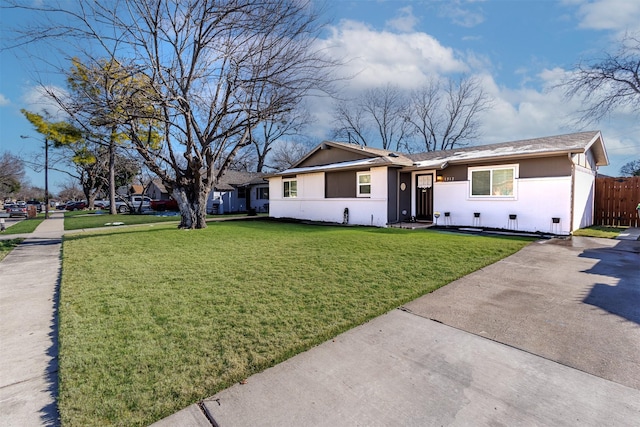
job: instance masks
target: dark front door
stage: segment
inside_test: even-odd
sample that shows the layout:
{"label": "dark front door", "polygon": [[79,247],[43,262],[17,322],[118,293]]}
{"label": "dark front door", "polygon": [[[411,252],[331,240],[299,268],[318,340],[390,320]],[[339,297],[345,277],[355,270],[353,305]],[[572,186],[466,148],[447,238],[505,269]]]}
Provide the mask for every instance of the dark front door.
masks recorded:
{"label": "dark front door", "polygon": [[433,174],[416,175],[416,219],[431,221],[433,220],[433,183],[434,179]]}

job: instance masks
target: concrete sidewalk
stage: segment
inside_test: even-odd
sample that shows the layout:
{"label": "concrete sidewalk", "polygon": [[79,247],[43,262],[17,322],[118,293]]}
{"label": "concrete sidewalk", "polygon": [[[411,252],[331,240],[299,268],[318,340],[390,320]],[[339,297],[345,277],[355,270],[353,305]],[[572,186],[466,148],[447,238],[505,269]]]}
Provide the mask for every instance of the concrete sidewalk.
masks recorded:
{"label": "concrete sidewalk", "polygon": [[[0,425],[5,426],[58,426],[59,422],[56,401],[58,389],[57,373],[58,369],[57,313],[60,265],[60,251],[64,225],[62,212],[52,212],[50,218],[42,222],[33,233],[26,236],[26,240],[12,251],[0,264],[0,361]],[[10,238],[23,237],[11,234]]]}

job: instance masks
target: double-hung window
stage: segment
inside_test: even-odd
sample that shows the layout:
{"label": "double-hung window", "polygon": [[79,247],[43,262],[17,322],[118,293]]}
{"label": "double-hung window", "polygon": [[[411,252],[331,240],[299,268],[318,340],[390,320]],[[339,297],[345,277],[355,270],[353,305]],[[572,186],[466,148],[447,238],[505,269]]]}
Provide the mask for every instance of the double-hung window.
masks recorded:
{"label": "double-hung window", "polygon": [[267,200],[269,199],[268,194],[268,190],[270,190],[266,187],[258,187],[256,193],[256,198],[259,200]]}
{"label": "double-hung window", "polygon": [[293,178],[291,179],[287,179],[283,180],[283,192],[284,198],[293,198],[297,197],[297,179]]}
{"label": "double-hung window", "polygon": [[371,197],[371,173],[367,171],[368,172],[357,172],[357,197]]}
{"label": "double-hung window", "polygon": [[508,167],[474,168],[470,170],[471,192],[471,197],[498,197],[512,198],[515,196],[514,189],[514,184],[516,176],[516,166],[510,166]]}

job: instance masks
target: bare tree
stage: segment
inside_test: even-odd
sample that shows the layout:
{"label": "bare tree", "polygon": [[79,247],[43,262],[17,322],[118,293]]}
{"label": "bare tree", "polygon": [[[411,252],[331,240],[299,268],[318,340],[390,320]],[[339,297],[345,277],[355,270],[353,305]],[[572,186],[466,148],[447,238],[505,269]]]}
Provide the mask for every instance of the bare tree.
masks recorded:
{"label": "bare tree", "polygon": [[310,149],[310,144],[305,142],[284,141],[280,140],[274,145],[270,160],[269,162],[270,168],[276,171],[282,171],[291,167],[301,159]]}
{"label": "bare tree", "polygon": [[640,110],[640,34],[633,35],[627,34],[620,41],[614,53],[605,53],[603,58],[590,60],[577,64],[574,69],[560,85],[564,90],[568,99],[578,97],[586,107],[579,111],[580,115],[578,121],[585,123],[598,121],[616,109],[629,107],[636,116]]}
{"label": "bare tree", "polygon": [[449,79],[445,82],[434,80],[412,92],[409,112],[406,117],[411,126],[418,145],[426,151],[445,150],[459,146],[480,136],[480,130],[479,113],[491,108],[492,101],[483,90],[479,80],[472,78],[464,78],[458,81]]}
{"label": "bare tree", "polygon": [[366,117],[364,110],[358,107],[357,100],[340,100],[335,103],[333,113],[335,126],[333,133],[333,138],[343,139],[361,145],[366,146],[374,142],[371,136],[371,127]]}
{"label": "bare tree", "polygon": [[18,192],[23,184],[25,173],[24,164],[20,158],[8,152],[4,152],[0,157],[0,197],[5,197],[11,194]]}
{"label": "bare tree", "polygon": [[256,158],[256,163],[255,172],[263,172],[264,169],[269,167],[266,162],[270,153],[273,149],[275,142],[284,137],[290,137],[300,134],[302,128],[309,124],[311,117],[306,109],[302,108],[297,108],[271,120],[260,123],[250,137],[252,146],[255,150]]}
{"label": "bare tree", "polygon": [[334,118],[336,125],[333,136],[344,138],[363,145],[371,145],[380,140],[383,149],[396,150],[403,149],[410,134],[406,114],[408,104],[405,94],[396,86],[387,83],[386,87],[369,89],[352,101],[339,101],[334,108]]}
{"label": "bare tree", "polygon": [[[335,63],[325,58],[313,45],[323,24],[312,0],[230,0],[222,2],[211,0],[124,0],[117,2],[98,2],[82,0],[76,3],[30,8],[48,16],[63,15],[65,20],[59,19],[47,27],[39,26],[23,32],[27,40],[36,41],[52,37],[69,41],[80,53],[84,64],[97,70],[100,64],[118,63],[128,70],[133,84],[128,84],[124,98],[134,100],[133,105],[119,104],[118,118],[128,129],[131,144],[143,158],[147,167],[161,178],[180,206],[183,228],[206,228],[206,202],[211,189],[231,163],[241,148],[251,143],[250,133],[262,122],[275,119],[290,110],[312,89],[329,90],[332,79],[330,72]],[[152,126],[163,139],[156,143],[153,138]],[[139,99],[145,99],[152,109],[142,108]]]}
{"label": "bare tree", "polygon": [[75,200],[80,200],[83,196],[83,191],[78,185],[76,179],[70,179],[64,183],[61,188],[59,192],[59,198],[64,201]]}
{"label": "bare tree", "polygon": [[16,198],[23,200],[36,200],[41,202],[45,200],[45,192],[44,188],[30,185],[25,185],[21,187],[18,193],[16,193]]}

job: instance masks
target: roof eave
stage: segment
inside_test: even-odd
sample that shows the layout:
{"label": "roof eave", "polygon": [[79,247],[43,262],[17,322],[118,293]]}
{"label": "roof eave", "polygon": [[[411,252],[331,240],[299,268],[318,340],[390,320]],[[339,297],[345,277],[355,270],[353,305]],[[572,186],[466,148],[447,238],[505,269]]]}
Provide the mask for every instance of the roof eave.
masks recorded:
{"label": "roof eave", "polygon": [[447,159],[449,164],[483,163],[489,161],[502,160],[515,160],[527,158],[551,157],[570,154],[583,153],[584,149],[565,149],[563,150],[545,151],[529,153],[497,155],[486,156],[475,158]]}
{"label": "roof eave", "polygon": [[397,160],[387,157],[375,157],[368,160],[354,164],[350,162],[345,162],[345,165],[334,164],[314,166],[306,168],[293,168],[293,167],[283,171],[265,176],[266,179],[277,177],[300,174],[304,174],[324,172],[330,171],[361,170],[374,167],[390,167],[401,168],[412,165],[408,160]]}
{"label": "roof eave", "polygon": [[599,130],[597,133],[587,145],[585,148],[585,152],[592,148],[597,166],[605,166],[609,165],[609,161],[605,146],[603,141],[601,132]]}

